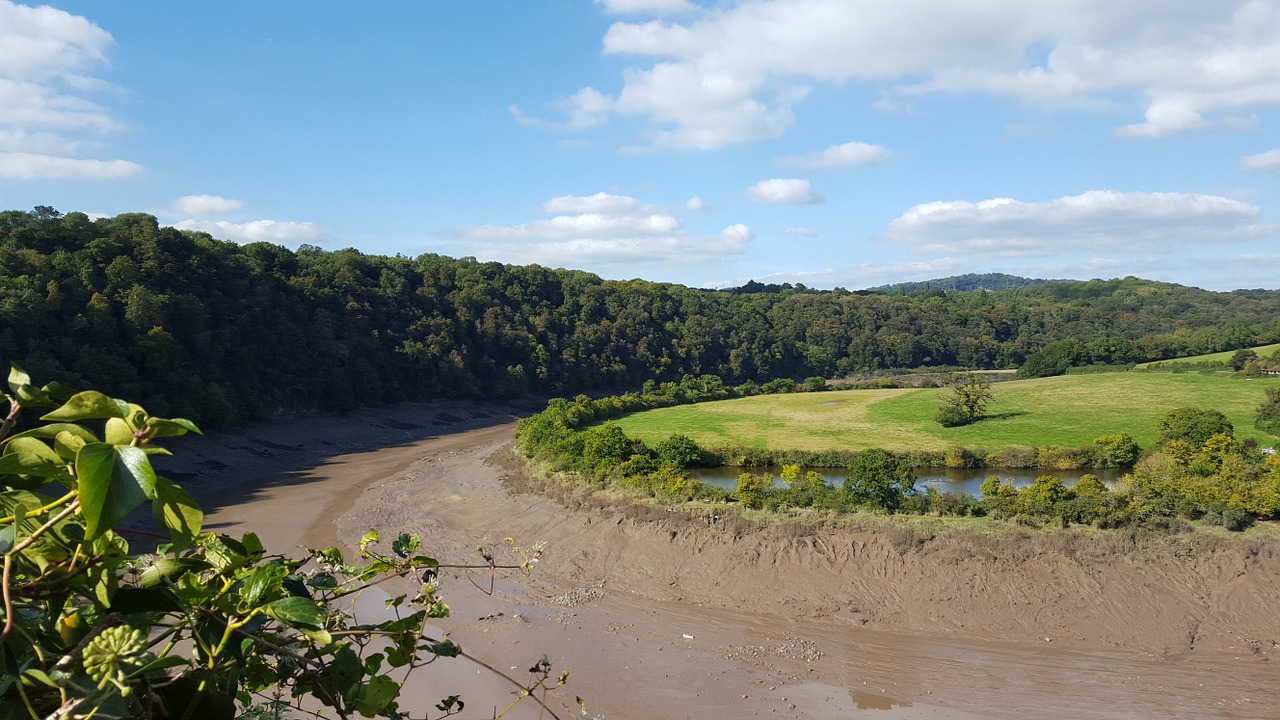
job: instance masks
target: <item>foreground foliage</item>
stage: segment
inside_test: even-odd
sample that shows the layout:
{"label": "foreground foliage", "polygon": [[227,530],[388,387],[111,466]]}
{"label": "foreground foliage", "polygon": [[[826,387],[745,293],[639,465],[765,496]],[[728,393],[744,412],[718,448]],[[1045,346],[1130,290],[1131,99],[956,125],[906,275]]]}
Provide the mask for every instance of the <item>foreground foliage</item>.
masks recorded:
{"label": "foreground foliage", "polygon": [[[202,531],[203,513],[185,490],[155,472],[149,458],[167,453],[158,442],[198,430],[189,420],[154,417],[139,406],[93,391],[73,392],[57,383],[38,387],[16,366],[8,376],[8,411],[0,425],[0,551],[3,555],[3,628],[0,632],[0,719],[13,720],[92,718],[228,720],[256,707],[266,715],[279,715],[291,706],[338,717],[411,717],[397,702],[404,683],[437,658],[464,654],[450,639],[431,637],[426,622],[450,613],[438,592],[438,572],[447,566],[422,553],[416,536],[402,535],[386,544],[372,531],[359,541],[359,559],[351,562],[337,549],[312,550],[308,559],[269,555],[252,532],[237,538]],[[377,618],[356,617],[351,597],[390,580],[411,586],[409,594],[387,596],[387,611]],[[515,548],[516,554],[513,562],[501,565],[490,552],[475,569],[528,568],[541,548]],[[544,660],[533,668],[530,683],[518,686],[522,698],[559,683]],[[163,536],[121,527],[136,509],[148,507]],[[441,698],[432,712],[413,717],[445,718],[464,709],[460,696]],[[23,409],[49,410],[21,433]],[[124,536],[131,533],[150,539],[139,556]]]}

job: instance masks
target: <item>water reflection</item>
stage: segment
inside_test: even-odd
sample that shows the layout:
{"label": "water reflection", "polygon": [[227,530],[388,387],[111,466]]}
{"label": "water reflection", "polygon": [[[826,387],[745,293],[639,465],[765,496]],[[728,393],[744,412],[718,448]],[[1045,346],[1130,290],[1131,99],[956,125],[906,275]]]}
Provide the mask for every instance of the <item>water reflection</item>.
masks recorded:
{"label": "water reflection", "polygon": [[[1058,477],[1070,488],[1086,473],[1097,475],[1102,482],[1110,487],[1123,478],[1125,471],[1113,469],[1067,470],[1021,469],[963,469],[922,467],[914,469],[918,477],[916,488],[923,491],[927,487],[935,487],[938,491],[980,496],[980,485],[988,477],[994,475],[1004,480],[1012,481],[1015,487],[1024,487],[1032,483],[1038,476],[1049,475]],[[732,490],[736,489],[738,475],[743,472],[766,473],[773,476],[777,487],[786,486],[777,478],[781,471],[781,467],[746,468],[732,467],[690,468],[690,474],[708,484]],[[821,472],[829,485],[838,486],[844,482],[845,468],[806,468],[802,471],[815,470]]]}

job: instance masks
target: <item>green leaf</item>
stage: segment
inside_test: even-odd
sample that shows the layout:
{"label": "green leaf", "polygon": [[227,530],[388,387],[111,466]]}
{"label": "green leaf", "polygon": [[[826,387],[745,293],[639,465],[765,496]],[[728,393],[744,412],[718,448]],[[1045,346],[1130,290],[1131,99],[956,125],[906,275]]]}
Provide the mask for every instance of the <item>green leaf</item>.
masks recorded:
{"label": "green leaf", "polygon": [[75,459],[80,451],[84,446],[93,442],[97,442],[96,438],[92,440],[87,441],[78,435],[68,432],[59,432],[55,437],[54,444],[54,448],[58,455],[64,459],[70,461]]}
{"label": "green leaf", "polygon": [[64,403],[72,397],[76,392],[74,389],[55,381],[47,384],[40,389],[51,399],[61,403]]}
{"label": "green leaf", "polygon": [[147,499],[155,496],[156,476],[145,453],[138,447],[116,446],[103,443],[92,443],[82,446],[76,457],[76,467],[79,496],[86,525],[86,539],[91,541],[115,526]]}
{"label": "green leaf", "polygon": [[0,554],[6,554],[16,545],[18,525],[16,521],[7,525],[0,529]]}
{"label": "green leaf", "polygon": [[254,567],[243,580],[244,586],[241,594],[248,607],[244,609],[257,607],[265,597],[280,594],[283,581],[288,572],[283,565],[276,563],[270,563]]}
{"label": "green leaf", "polygon": [[88,419],[125,418],[129,413],[129,405],[123,401],[113,399],[97,391],[85,391],[73,395],[64,405],[40,418],[47,421],[65,421],[74,422]]}
{"label": "green leaf", "polygon": [[61,433],[66,432],[78,437],[86,443],[99,441],[93,433],[82,426],[70,423],[52,423],[37,427],[27,431],[13,435],[9,438],[9,442],[21,438],[30,437],[46,439],[56,438]]}
{"label": "green leaf", "polygon": [[57,403],[55,402],[42,390],[30,385],[21,385],[13,391],[22,406],[27,407],[56,407]]}
{"label": "green leaf", "polygon": [[356,697],[355,707],[358,712],[367,717],[374,717],[384,713],[390,703],[395,700],[400,690],[400,684],[388,677],[379,675],[375,675],[368,678]]}
{"label": "green leaf", "polygon": [[324,615],[320,608],[312,599],[304,597],[292,596],[273,601],[265,607],[266,613],[271,617],[292,627],[323,629]]}
{"label": "green leaf", "polygon": [[8,383],[10,390],[16,394],[19,387],[26,385],[30,385],[31,381],[30,377],[26,372],[16,365],[12,364],[8,378]]}
{"label": "green leaf", "polygon": [[131,445],[134,439],[133,431],[124,419],[116,417],[108,418],[105,425],[104,440],[107,444],[116,445]]}
{"label": "green leaf", "polygon": [[176,656],[167,656],[169,657],[160,658],[139,668],[128,676],[130,678],[138,678],[149,674],[158,673],[171,668],[191,665],[188,659]]}
{"label": "green leaf", "polygon": [[57,455],[55,451],[39,439],[31,438],[16,438],[6,445],[4,453],[0,458],[0,474],[9,474],[32,475],[42,477],[69,476],[67,463]]}
{"label": "green leaf", "polygon": [[146,427],[151,430],[151,437],[179,436],[191,432],[198,434],[202,434],[196,425],[189,420],[181,418],[167,419],[151,417],[146,422]]}
{"label": "green leaf", "polygon": [[202,529],[203,511],[187,492],[167,478],[156,476],[155,497],[152,508],[153,515],[159,524],[168,530],[174,549],[179,550],[189,547],[199,535]]}

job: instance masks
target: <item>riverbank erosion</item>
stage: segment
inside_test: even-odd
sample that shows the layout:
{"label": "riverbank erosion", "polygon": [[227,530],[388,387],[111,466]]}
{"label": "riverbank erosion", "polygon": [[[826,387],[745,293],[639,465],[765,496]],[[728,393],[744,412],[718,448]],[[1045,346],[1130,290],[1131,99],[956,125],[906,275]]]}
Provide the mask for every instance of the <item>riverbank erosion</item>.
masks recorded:
{"label": "riverbank erosion", "polygon": [[[1012,530],[995,534],[889,526],[807,527],[749,522],[726,514],[693,516],[524,477],[509,455],[512,409],[461,404],[408,406],[335,418],[314,417],[196,441],[180,452],[188,488],[215,505],[209,524],[230,532],[258,531],[273,549],[295,552],[298,545],[351,544],[367,529],[418,532],[434,556],[455,561],[478,560],[477,546],[502,549],[505,537],[546,546],[534,573],[499,576],[493,586],[484,572],[446,577],[445,589],[455,615],[440,625],[469,652],[517,676],[543,654],[570,676],[570,685],[547,698],[562,718],[579,716],[574,696],[604,718],[731,718],[761,716],[808,718],[1249,718],[1280,717],[1280,689],[1273,683],[1280,654],[1280,547],[1275,541],[1196,534],[1139,537],[1109,533]],[[463,683],[480,718],[505,705],[508,688],[474,679],[488,672],[457,666],[441,682]]]}

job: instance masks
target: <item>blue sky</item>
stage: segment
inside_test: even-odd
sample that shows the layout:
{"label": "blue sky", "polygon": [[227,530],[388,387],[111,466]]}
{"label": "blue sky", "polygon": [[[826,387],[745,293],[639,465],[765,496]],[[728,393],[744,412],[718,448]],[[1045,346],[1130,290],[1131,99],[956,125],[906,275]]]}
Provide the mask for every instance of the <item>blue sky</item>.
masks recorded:
{"label": "blue sky", "polygon": [[1280,1],[1205,0],[847,0],[434,2],[64,2],[37,7],[0,0],[0,208],[47,206],[96,214],[147,212],[170,224],[242,243],[260,240],[412,256],[427,252],[588,270],[609,278],[642,278],[701,286],[737,285],[749,280],[851,288],[975,272],[1070,278],[1139,276],[1220,290],[1280,285]]}

